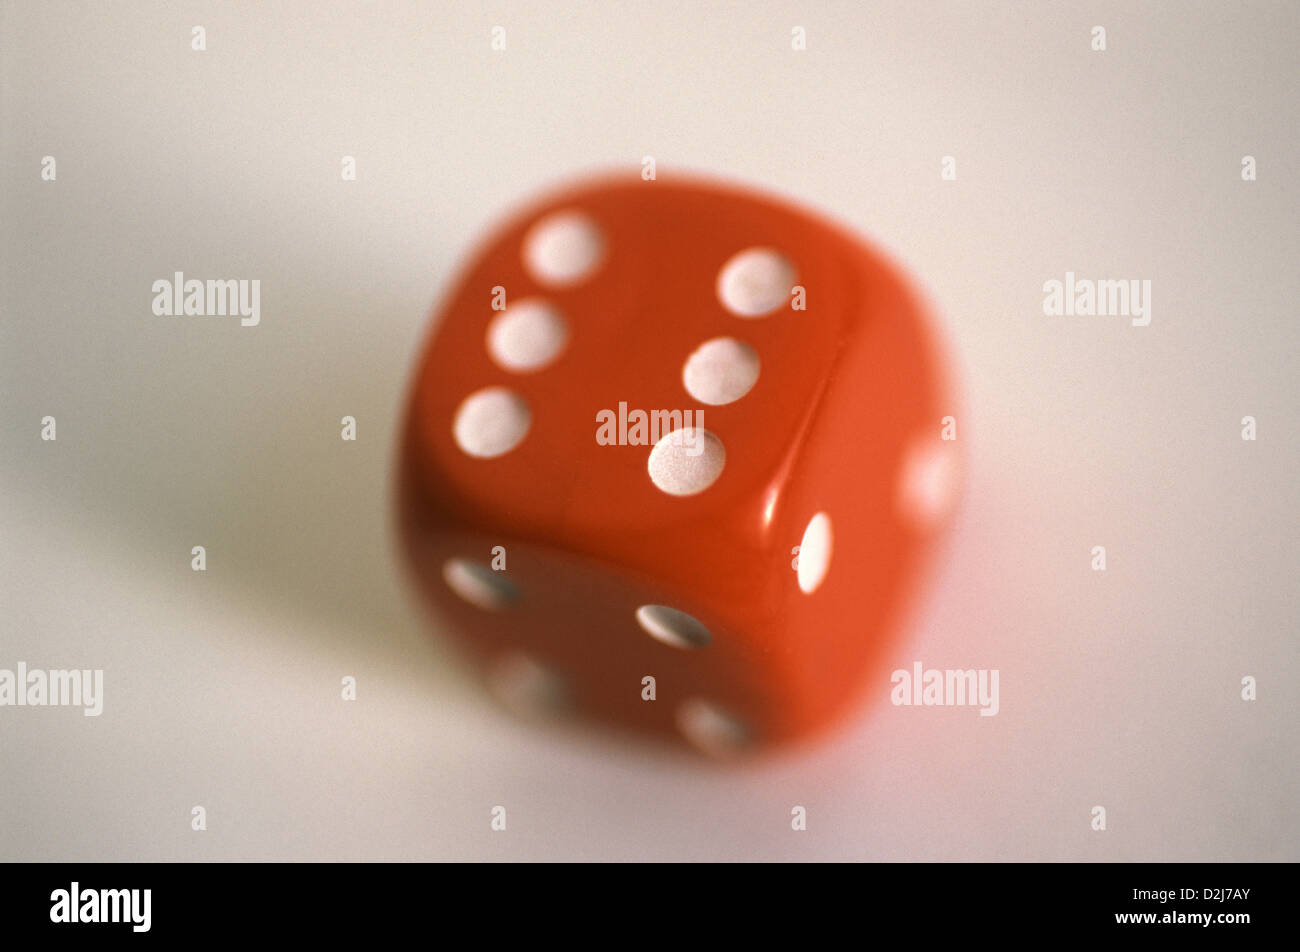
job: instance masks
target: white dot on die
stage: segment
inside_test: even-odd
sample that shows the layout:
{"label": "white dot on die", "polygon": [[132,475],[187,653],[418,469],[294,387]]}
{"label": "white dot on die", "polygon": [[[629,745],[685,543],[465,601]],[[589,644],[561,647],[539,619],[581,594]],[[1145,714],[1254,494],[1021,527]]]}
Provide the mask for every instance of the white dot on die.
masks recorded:
{"label": "white dot on die", "polygon": [[515,713],[526,717],[549,716],[564,712],[571,705],[571,694],[566,679],[552,668],[523,653],[513,652],[497,658],[490,666],[487,675],[488,688],[498,701]]}
{"label": "white dot on die", "polygon": [[538,299],[527,298],[510,305],[493,320],[487,331],[487,345],[489,353],[499,366],[512,372],[526,372],[540,369],[555,360],[563,350],[568,340],[568,328],[565,320],[558,310]]}
{"label": "white dot on die", "polygon": [[692,427],[685,427],[663,436],[649,453],[648,472],[655,486],[665,493],[677,496],[695,495],[713,484],[721,474],[725,463],[725,450],[721,441],[709,431]]}
{"label": "white dot on die", "polygon": [[493,458],[509,452],[523,440],[531,424],[531,411],[525,399],[515,392],[503,387],[487,387],[472,394],[462,402],[455,415],[453,432],[456,443],[468,455],[479,458]]}
{"label": "white dot on die", "polygon": [[913,529],[919,532],[929,532],[936,528],[948,517],[955,503],[958,473],[956,455],[951,443],[928,435],[916,439],[905,453],[899,475],[897,490],[897,503],[901,515]]}
{"label": "white dot on die", "polygon": [[769,314],[786,302],[791,292],[796,275],[793,264],[778,252],[768,248],[750,248],[736,254],[723,265],[717,276],[716,291],[718,298],[727,309],[740,317],[753,318]]}
{"label": "white dot on die", "polygon": [[760,363],[757,353],[748,345],[731,337],[718,337],[701,344],[687,359],[683,369],[683,384],[688,393],[695,399],[707,405],[724,405],[739,399],[748,393],[758,379]]}
{"label": "white dot on die", "polygon": [[830,567],[833,541],[830,517],[824,512],[820,512],[812,517],[805,530],[800,545],[798,560],[797,578],[800,589],[805,593],[811,594],[821,585]]}
{"label": "white dot on die", "polygon": [[467,602],[488,611],[502,611],[514,605],[519,599],[519,589],[502,574],[485,565],[457,556],[446,561],[443,567],[443,577],[448,587]]}
{"label": "white dot on die", "polygon": [[646,632],[659,641],[677,648],[690,649],[698,649],[708,646],[712,639],[708,628],[691,615],[671,607],[660,605],[644,605],[636,610],[636,620]]}
{"label": "white dot on die", "polygon": [[677,728],[689,742],[706,753],[721,756],[735,753],[750,745],[754,738],[751,728],[741,719],[715,703],[701,699],[695,698],[684,701],[676,711]]}
{"label": "white dot on die", "polygon": [[540,282],[554,286],[565,286],[579,282],[594,272],[604,255],[604,238],[598,226],[586,215],[576,211],[562,211],[551,214],[534,225],[524,238],[523,253],[524,262],[531,275]]}

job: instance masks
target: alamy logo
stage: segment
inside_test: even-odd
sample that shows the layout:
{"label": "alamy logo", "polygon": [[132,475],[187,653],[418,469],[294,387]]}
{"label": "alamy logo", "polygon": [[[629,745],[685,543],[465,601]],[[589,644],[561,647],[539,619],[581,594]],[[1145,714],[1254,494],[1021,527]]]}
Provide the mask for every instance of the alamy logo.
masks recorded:
{"label": "alamy logo", "polygon": [[1063,282],[1053,279],[1043,283],[1043,313],[1048,316],[1131,316],[1132,326],[1148,326],[1151,321],[1151,281],[1134,279],[1076,279],[1074,272],[1068,271]]}
{"label": "alamy logo", "polygon": [[0,706],[82,706],[84,716],[99,716],[103,709],[103,670],[28,669],[25,662],[19,662],[16,670],[0,669]]}
{"label": "alamy logo", "polygon": [[649,412],[638,409],[629,410],[626,402],[621,400],[616,411],[604,408],[596,413],[596,421],[599,425],[595,434],[598,445],[658,445],[662,438],[670,436],[683,447],[684,454],[691,457],[699,456],[705,448],[702,410],[654,410]]}
{"label": "alamy logo", "polygon": [[56,889],[50,895],[51,902],[50,921],[56,923],[130,923],[135,933],[149,932],[151,925],[151,889],[81,889],[79,882],[73,881],[68,889]]}
{"label": "alamy logo", "polygon": [[891,677],[891,702],[896,706],[979,706],[981,716],[995,716],[999,710],[999,669],[924,669],[920,661],[914,663],[911,671],[904,669],[895,670]]}
{"label": "alamy logo", "polygon": [[184,278],[183,272],[175,272],[172,280],[158,279],[151,285],[155,296],[151,307],[156,316],[241,316],[241,326],[250,327],[260,323],[260,279],[209,279],[205,281]]}

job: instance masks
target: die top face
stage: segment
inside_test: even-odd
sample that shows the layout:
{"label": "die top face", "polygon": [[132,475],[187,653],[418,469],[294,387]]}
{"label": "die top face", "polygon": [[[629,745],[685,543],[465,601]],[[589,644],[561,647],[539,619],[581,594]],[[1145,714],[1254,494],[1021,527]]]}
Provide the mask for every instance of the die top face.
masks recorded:
{"label": "die top face", "polygon": [[407,436],[416,481],[444,519],[532,538],[617,561],[630,540],[675,527],[717,525],[737,546],[763,548],[773,508],[834,365],[859,319],[860,252],[854,242],[827,223],[770,200],[719,186],[636,181],[606,183],[558,195],[509,223],[473,259],[440,311],[433,341],[424,355],[411,405]]}

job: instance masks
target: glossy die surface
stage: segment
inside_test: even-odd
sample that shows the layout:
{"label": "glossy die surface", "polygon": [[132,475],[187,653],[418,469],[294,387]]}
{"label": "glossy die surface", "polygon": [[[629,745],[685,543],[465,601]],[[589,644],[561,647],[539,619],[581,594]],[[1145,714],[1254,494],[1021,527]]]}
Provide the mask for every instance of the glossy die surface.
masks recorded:
{"label": "glossy die surface", "polygon": [[951,442],[942,440],[943,380],[922,310],[894,267],[841,228],[792,206],[744,191],[710,184],[630,181],[604,182],[560,193],[514,219],[478,251],[439,310],[410,395],[402,445],[400,519],[408,559],[420,586],[499,691],[520,706],[561,707],[610,722],[668,734],[714,752],[749,749],[805,734],[830,722],[873,674],[889,687],[879,665],[928,541],[953,502],[956,463]]}

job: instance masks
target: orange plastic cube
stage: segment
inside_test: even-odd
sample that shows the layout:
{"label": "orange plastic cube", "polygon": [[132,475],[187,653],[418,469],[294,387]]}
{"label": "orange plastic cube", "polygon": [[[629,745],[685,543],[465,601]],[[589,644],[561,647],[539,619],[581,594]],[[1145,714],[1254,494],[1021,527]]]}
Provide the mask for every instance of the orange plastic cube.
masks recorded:
{"label": "orange plastic cube", "polygon": [[711,753],[745,751],[810,733],[834,721],[874,675],[884,697],[889,685],[880,665],[928,544],[955,500],[956,443],[945,438],[945,379],[924,310],[898,269],[852,234],[812,213],[750,192],[703,182],[614,180],[556,194],[509,221],[474,257],[442,306],[412,387],[402,446],[399,515],[407,556],[418,582],[503,696],[527,709],[565,709],[609,722],[681,738]]}

